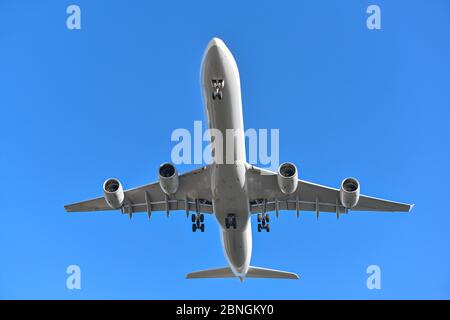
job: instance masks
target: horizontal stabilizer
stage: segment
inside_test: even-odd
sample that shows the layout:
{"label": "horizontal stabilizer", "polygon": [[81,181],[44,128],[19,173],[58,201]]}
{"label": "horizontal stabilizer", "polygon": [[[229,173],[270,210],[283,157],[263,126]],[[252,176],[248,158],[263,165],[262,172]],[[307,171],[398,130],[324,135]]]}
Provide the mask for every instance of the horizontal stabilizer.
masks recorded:
{"label": "horizontal stabilizer", "polygon": [[246,278],[268,278],[287,279],[299,279],[299,276],[295,273],[277,270],[264,268],[250,266],[248,272],[246,276]]}
{"label": "horizontal stabilizer", "polygon": [[189,273],[186,277],[188,279],[211,278],[232,278],[236,277],[228,266],[223,268],[220,268],[210,269],[199,271]]}
{"label": "horizontal stabilizer", "polygon": [[[295,273],[277,270],[257,267],[250,266],[246,275],[245,274],[245,278],[261,278],[284,279],[299,279],[299,276]],[[229,267],[210,269],[188,273],[186,277],[188,279],[215,278],[232,278],[237,277],[236,276]],[[244,277],[239,277],[242,282]]]}

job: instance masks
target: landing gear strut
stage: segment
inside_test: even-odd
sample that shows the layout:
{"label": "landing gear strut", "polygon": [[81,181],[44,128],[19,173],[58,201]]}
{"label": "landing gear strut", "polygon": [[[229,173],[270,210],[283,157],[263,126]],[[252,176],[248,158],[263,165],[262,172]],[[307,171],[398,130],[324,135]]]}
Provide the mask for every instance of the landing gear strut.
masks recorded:
{"label": "landing gear strut", "polygon": [[226,229],[230,229],[232,227],[234,229],[238,228],[237,227],[237,223],[235,214],[228,214],[226,218],[225,219],[225,223]]}
{"label": "landing gear strut", "polygon": [[270,218],[269,214],[263,213],[259,213],[257,217],[258,225],[258,232],[260,232],[263,230],[267,231],[265,232],[270,232],[270,226],[269,221],[270,223]]}
{"label": "landing gear strut", "polygon": [[212,98],[214,101],[217,97],[220,100],[222,100],[223,96],[224,80],[222,79],[213,79],[212,82],[213,91],[212,94]]}
{"label": "landing gear strut", "polygon": [[206,231],[205,230],[204,218],[204,214],[198,213],[194,214],[192,214],[191,219],[192,223],[192,231],[195,232],[198,230],[199,230],[202,232]]}

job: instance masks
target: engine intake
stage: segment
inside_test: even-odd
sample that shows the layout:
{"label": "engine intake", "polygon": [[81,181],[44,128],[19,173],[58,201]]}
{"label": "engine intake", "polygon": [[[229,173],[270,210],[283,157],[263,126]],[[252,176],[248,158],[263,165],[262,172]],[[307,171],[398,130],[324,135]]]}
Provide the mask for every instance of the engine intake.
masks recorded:
{"label": "engine intake", "polygon": [[298,172],[296,167],[293,163],[286,162],[279,166],[277,179],[280,190],[285,194],[291,194],[295,192],[297,188],[298,184]]}
{"label": "engine intake", "polygon": [[178,190],[179,182],[178,173],[175,167],[170,163],[163,163],[160,167],[158,173],[160,186],[164,193],[168,195],[174,194]]}
{"label": "engine intake", "polygon": [[117,179],[113,178],[109,178],[104,182],[103,186],[104,196],[107,203],[112,209],[117,209],[121,207],[123,203],[125,197],[121,183]]}
{"label": "engine intake", "polygon": [[357,179],[353,178],[347,178],[342,181],[340,191],[340,200],[343,206],[347,208],[351,208],[357,205],[358,201],[359,201],[360,191],[360,185]]}

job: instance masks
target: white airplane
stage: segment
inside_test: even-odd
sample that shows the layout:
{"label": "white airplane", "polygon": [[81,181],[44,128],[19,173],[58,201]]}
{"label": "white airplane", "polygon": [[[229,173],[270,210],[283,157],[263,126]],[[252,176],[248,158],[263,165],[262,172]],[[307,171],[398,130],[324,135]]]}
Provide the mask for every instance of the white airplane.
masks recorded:
{"label": "white airplane", "polygon": [[[65,206],[68,212],[102,211],[119,209],[131,218],[134,213],[146,212],[150,218],[154,211],[165,211],[168,217],[171,210],[185,210],[187,218],[192,211],[192,231],[205,231],[204,214],[213,214],[220,226],[223,246],[228,263],[227,267],[198,271],[187,274],[187,278],[239,278],[241,282],[246,278],[268,278],[299,279],[297,274],[289,272],[250,266],[252,247],[251,214],[257,214],[258,232],[270,230],[270,217],[268,213],[275,211],[277,218],[281,210],[295,211],[298,218],[300,211],[313,211],[319,217],[319,212],[332,212],[339,218],[339,214],[347,214],[350,209],[356,211],[366,211],[409,212],[413,205],[379,199],[360,194],[360,184],[356,178],[347,178],[343,180],[339,190],[298,179],[297,167],[291,163],[282,163],[276,173],[253,166],[246,162],[245,142],[243,134],[232,139],[232,147],[225,150],[222,155],[212,154],[213,164],[179,175],[175,167],[169,163],[163,163],[158,170],[159,181],[124,191],[120,181],[114,178],[107,179],[103,185],[104,196]],[[219,130],[224,136],[223,145],[227,145],[226,129],[244,130],[241,99],[240,79],[237,65],[230,51],[221,39],[213,38],[209,43],[204,54],[201,69],[201,81],[209,128]],[[232,159],[224,163],[220,156]]]}

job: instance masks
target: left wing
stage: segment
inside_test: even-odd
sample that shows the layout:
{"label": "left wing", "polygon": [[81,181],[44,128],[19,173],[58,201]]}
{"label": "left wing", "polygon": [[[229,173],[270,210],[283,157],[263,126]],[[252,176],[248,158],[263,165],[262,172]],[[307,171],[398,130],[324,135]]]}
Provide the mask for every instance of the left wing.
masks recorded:
{"label": "left wing", "polygon": [[[167,215],[172,210],[182,210],[207,213],[212,213],[211,193],[210,184],[210,168],[207,166],[179,175],[179,187],[175,194],[168,196],[162,191],[158,181],[156,182],[124,191],[125,199],[121,212],[131,214],[137,212],[147,212],[150,216],[153,211],[166,211]],[[103,196],[97,198],[64,206],[67,212],[82,212],[115,210],[108,206]]]}
{"label": "left wing", "polygon": [[[339,189],[332,188],[309,182],[303,180],[299,180],[297,189],[294,193],[289,195],[283,194],[278,186],[277,177],[277,173],[252,166],[247,172],[247,184],[250,200],[251,212],[256,213],[273,211],[286,210],[304,211],[323,212],[333,212],[337,214],[344,213],[348,211],[340,202],[339,197]],[[356,211],[373,211],[396,212],[408,212],[412,209],[413,205],[380,199],[363,195],[360,195],[357,205],[350,210]]]}

